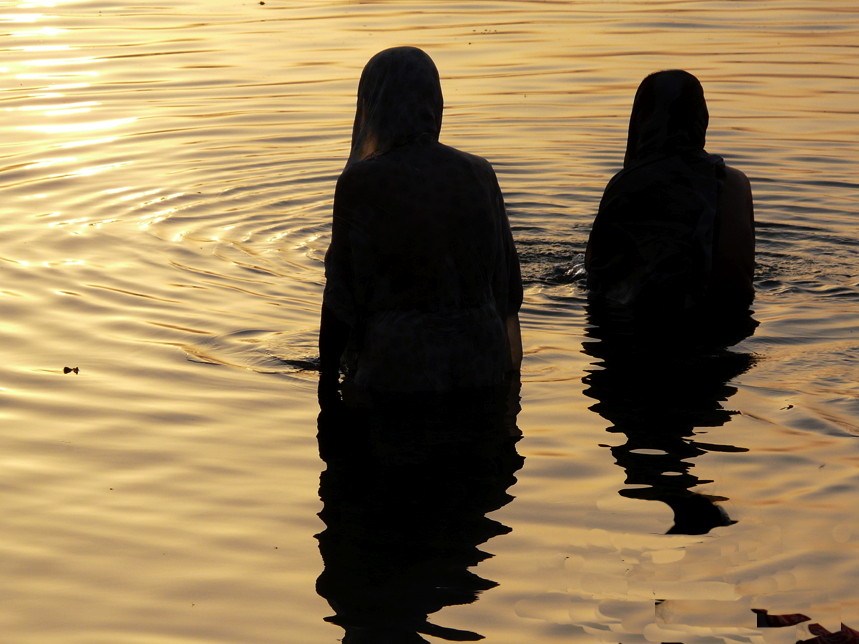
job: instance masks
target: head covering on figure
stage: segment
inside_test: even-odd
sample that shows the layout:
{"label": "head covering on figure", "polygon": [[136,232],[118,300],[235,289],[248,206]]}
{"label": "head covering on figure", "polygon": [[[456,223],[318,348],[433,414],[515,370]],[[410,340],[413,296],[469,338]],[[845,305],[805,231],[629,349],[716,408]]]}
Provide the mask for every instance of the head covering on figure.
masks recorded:
{"label": "head covering on figure", "polygon": [[709,116],[701,84],[695,76],[683,70],[669,70],[653,73],[644,79],[636,92],[630,120],[624,168],[630,167],[636,162],[658,154],[671,154],[686,150],[691,151],[704,149]]}
{"label": "head covering on figure", "polygon": [[351,151],[348,164],[387,152],[396,147],[422,139],[437,141],[442,123],[443,99],[438,71],[433,61],[424,51],[413,47],[396,47],[381,51],[370,59],[362,73],[358,88],[356,116],[353,127]]}

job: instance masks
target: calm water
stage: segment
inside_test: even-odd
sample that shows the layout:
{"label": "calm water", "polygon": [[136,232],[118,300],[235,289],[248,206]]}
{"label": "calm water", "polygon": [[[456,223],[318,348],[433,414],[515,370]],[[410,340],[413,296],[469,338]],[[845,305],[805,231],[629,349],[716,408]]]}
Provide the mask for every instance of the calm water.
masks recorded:
{"label": "calm water", "polygon": [[[0,627],[4,641],[131,644],[337,642],[344,630],[322,620],[334,612],[314,587],[324,568],[317,534],[322,531],[314,372],[298,368],[313,357],[334,181],[346,158],[358,76],[368,57],[385,46],[410,43],[427,49],[440,67],[447,102],[442,140],[490,159],[497,168],[527,276],[519,453],[525,460],[508,492],[516,498],[489,514],[496,528],[481,549],[492,554],[472,571],[498,584],[473,603],[448,607],[429,617],[437,625],[481,633],[493,644],[595,642],[791,642],[810,635],[804,628],[756,629],[751,608],[804,613],[828,628],[859,624],[859,425],[857,217],[859,213],[859,12],[854,1],[476,1],[470,2],[189,0],[174,2],[0,1],[2,145],[0,152],[0,420],[0,513]],[[701,77],[712,113],[708,148],[747,172],[754,186],[758,229],[757,331],[726,356],[673,369],[671,345],[659,370],[628,371],[601,361],[585,322],[583,290],[565,276],[574,273],[604,184],[621,164],[631,97],[644,74],[680,66]],[[697,535],[668,533],[672,528],[715,500],[733,522]]]}

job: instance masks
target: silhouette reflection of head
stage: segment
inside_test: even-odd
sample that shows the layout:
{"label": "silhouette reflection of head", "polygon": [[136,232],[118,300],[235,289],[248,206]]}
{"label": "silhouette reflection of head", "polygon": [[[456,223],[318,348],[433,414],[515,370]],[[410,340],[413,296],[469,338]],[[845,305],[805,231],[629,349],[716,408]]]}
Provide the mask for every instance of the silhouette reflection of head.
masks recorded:
{"label": "silhouette reflection of head", "polygon": [[510,389],[425,396],[366,396],[358,402],[323,404],[318,421],[319,450],[328,468],[321,474],[320,495],[324,505],[320,515],[327,528],[317,536],[325,568],[317,581],[317,591],[337,613],[325,620],[345,628],[344,644],[406,644],[425,641],[420,633],[451,641],[482,640],[480,634],[430,624],[427,616],[447,606],[473,603],[480,592],[498,585],[467,570],[489,556],[477,546],[495,536],[509,532],[509,528],[485,516],[513,499],[507,492],[524,460],[514,448],[521,434],[515,424],[519,391],[518,380]]}
{"label": "silhouette reflection of head", "polygon": [[724,327],[721,339],[699,326],[688,326],[681,321],[669,326],[650,325],[648,329],[604,314],[592,304],[589,309],[590,328],[585,332],[590,339],[583,342],[583,351],[596,360],[583,380],[588,387],[585,394],[599,401],[590,408],[612,424],[606,431],[625,434],[626,443],[610,448],[616,461],[626,472],[626,487],[618,491],[620,495],[629,498],[660,501],[668,505],[674,513],[674,525],[666,532],[677,534],[704,534],[716,527],[734,523],[716,502],[728,500],[694,491],[697,485],[713,482],[694,476],[692,459],[708,452],[741,452],[744,448],[701,440],[699,436],[727,423],[734,413],[720,405],[737,391],[727,382],[752,367],[755,356],[728,350],[729,346],[752,332],[756,323],[749,317],[735,320],[733,327]]}

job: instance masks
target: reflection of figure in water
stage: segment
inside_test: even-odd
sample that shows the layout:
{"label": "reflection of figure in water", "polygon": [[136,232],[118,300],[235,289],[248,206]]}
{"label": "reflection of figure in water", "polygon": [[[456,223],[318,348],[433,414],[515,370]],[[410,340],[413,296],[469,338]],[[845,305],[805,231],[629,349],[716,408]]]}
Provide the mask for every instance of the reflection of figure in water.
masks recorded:
{"label": "reflection of figure in water", "polygon": [[658,314],[697,311],[705,318],[747,309],[753,298],[754,232],[752,196],[748,180],[740,171],[727,166],[721,158],[704,151],[708,114],[702,87],[696,78],[683,70],[658,72],[645,78],[638,89],[632,109],[624,167],[607,185],[589,238],[585,261],[590,298],[605,306],[622,308],[628,313]]}
{"label": "reflection of figure in water", "polygon": [[319,419],[319,447],[327,466],[321,477],[320,494],[325,506],[320,514],[327,528],[317,536],[325,567],[316,588],[336,612],[326,620],[345,628],[344,644],[404,644],[426,642],[419,633],[454,641],[481,640],[477,633],[430,624],[427,616],[446,606],[474,602],[479,592],[497,585],[467,570],[489,556],[477,547],[492,537],[509,532],[509,528],[484,515],[503,506],[512,498],[506,493],[523,461],[514,448],[520,434],[514,423],[518,405],[518,380],[509,391],[489,390],[429,395],[375,395],[362,397],[361,404],[331,402],[324,404]]}
{"label": "reflection of figure in water", "polygon": [[518,369],[521,357],[518,316],[522,293],[519,265],[498,183],[490,165],[484,160],[439,143],[443,101],[438,73],[432,60],[420,49],[401,47],[380,52],[369,61],[361,76],[350,158],[336,186],[331,244],[326,255],[326,281],[320,329],[321,391],[335,389],[341,365],[347,369],[347,379],[359,387],[387,391],[436,391],[501,384],[507,372]]}
{"label": "reflection of figure in water", "polygon": [[589,387],[584,393],[598,401],[591,409],[613,424],[607,431],[625,434],[626,443],[610,448],[616,461],[626,472],[626,483],[632,487],[620,490],[621,496],[665,502],[674,511],[674,524],[667,532],[683,534],[703,534],[715,527],[733,523],[715,501],[726,500],[694,492],[694,486],[711,482],[694,476],[692,459],[707,452],[746,450],[704,439],[700,435],[728,422],[733,413],[720,405],[737,391],[727,382],[751,367],[754,359],[751,355],[733,352],[721,348],[688,350],[682,338],[630,333],[618,334],[614,328],[595,325],[587,333],[595,340],[583,342],[584,352],[596,358],[595,367],[583,380]]}

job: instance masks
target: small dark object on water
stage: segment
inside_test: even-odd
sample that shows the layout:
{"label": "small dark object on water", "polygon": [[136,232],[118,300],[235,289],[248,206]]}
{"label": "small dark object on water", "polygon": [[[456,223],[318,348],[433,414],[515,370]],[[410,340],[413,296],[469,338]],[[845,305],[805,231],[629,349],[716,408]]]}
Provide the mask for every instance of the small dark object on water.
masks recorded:
{"label": "small dark object on water", "polygon": [[78,373],[79,375],[79,368],[77,367],[64,367],[63,372],[64,374],[73,373],[77,375]]}
{"label": "small dark object on water", "polygon": [[803,614],[798,613],[794,614],[774,615],[769,614],[767,610],[763,609],[757,609],[753,608],[751,611],[757,615],[757,628],[766,627],[783,627],[795,625],[803,622],[810,621],[809,617]]}

